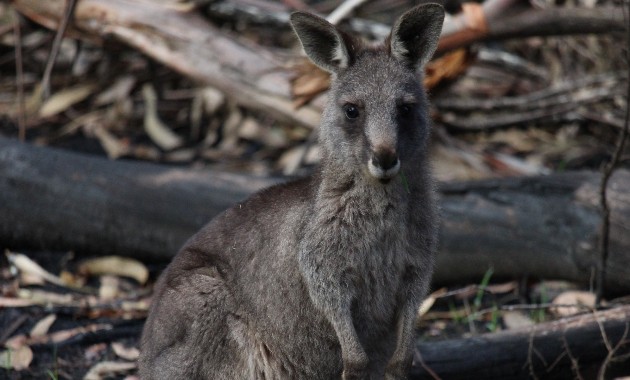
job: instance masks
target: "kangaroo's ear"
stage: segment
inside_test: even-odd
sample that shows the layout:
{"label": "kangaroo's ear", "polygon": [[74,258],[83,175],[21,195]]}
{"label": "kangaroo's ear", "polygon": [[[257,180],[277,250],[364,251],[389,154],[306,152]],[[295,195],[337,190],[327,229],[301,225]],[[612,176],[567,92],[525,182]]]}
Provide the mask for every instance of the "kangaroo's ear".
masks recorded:
{"label": "kangaroo's ear", "polygon": [[352,39],[340,31],[333,25],[324,19],[308,13],[300,12],[295,12],[290,16],[291,24],[303,47],[306,54],[312,62],[324,70],[335,73],[346,68],[352,64],[352,58],[351,54],[354,49]]}
{"label": "kangaroo's ear", "polygon": [[392,29],[390,40],[390,50],[393,57],[409,65],[410,67],[417,68],[424,66],[431,58],[437,47],[441,31],[444,18],[444,10],[441,5],[432,3],[427,3],[415,7],[405,13],[397,20]]}

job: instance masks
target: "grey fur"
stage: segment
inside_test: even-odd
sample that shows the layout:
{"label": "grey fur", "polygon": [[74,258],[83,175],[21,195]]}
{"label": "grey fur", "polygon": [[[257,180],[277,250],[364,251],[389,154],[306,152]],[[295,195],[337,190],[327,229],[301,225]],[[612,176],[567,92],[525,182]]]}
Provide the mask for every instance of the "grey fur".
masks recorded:
{"label": "grey fur", "polygon": [[[320,130],[322,162],[318,171],[311,177],[263,190],[218,216],[187,242],[159,279],[141,343],[140,374],[143,379],[393,379],[405,379],[411,363],[414,339],[414,322],[418,306],[426,293],[432,272],[437,235],[437,214],[426,154],[430,130],[425,93],[407,57],[392,52],[388,46],[366,47],[346,36],[340,37],[347,56],[346,67],[325,60],[334,56],[335,38],[343,33],[316,16],[298,13],[291,20],[300,40],[310,39],[309,57],[333,68],[334,76]],[[413,23],[412,17],[426,21],[430,14],[429,45],[435,45],[443,17],[436,5],[424,5],[407,12],[398,23]],[[395,29],[390,41],[400,39]]]}

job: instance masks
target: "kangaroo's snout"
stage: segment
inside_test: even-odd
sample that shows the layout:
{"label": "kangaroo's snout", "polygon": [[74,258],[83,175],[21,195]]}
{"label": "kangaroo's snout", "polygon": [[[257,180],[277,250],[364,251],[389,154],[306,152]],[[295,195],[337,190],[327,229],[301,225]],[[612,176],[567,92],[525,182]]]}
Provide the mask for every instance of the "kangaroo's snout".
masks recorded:
{"label": "kangaroo's snout", "polygon": [[371,175],[381,180],[387,180],[393,178],[398,172],[400,168],[400,161],[396,152],[394,149],[380,148],[374,151],[371,156],[368,163],[368,168]]}

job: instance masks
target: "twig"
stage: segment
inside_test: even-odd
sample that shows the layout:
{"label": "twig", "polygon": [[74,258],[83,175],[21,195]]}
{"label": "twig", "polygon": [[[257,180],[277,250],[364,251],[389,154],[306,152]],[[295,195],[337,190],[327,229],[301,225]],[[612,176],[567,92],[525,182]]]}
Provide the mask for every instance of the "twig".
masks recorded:
{"label": "twig", "polygon": [[562,360],[566,355],[567,357],[567,352],[561,352],[556,358],[549,366],[546,370],[547,373],[550,373]]}
{"label": "twig", "polygon": [[[572,304],[564,304],[544,303],[539,304],[527,304],[505,305],[499,306],[499,310],[502,311],[527,310],[538,310],[543,309],[562,308],[566,308],[570,307],[582,309],[585,311],[593,310],[589,306],[578,303]],[[495,307],[490,308],[485,308],[471,314],[470,313],[470,317],[474,319],[486,314],[497,311]]]}
{"label": "twig", "polygon": [[60,49],[62,40],[66,30],[73,15],[77,0],[67,0],[64,14],[58,27],[46,65],[41,84],[43,97],[45,100],[50,94],[50,79],[55,62]]}
{"label": "twig", "polygon": [[455,131],[475,131],[490,130],[543,121],[551,119],[553,120],[560,119],[574,120],[574,111],[580,104],[559,104],[556,106],[537,110],[518,113],[511,112],[511,113],[504,112],[490,117],[486,115],[482,116],[475,116],[459,117],[452,114],[444,114],[441,121],[448,127]]}
{"label": "twig", "polygon": [[26,125],[24,97],[24,78],[22,54],[22,40],[20,20],[21,20],[20,16],[16,10],[15,15],[13,28],[15,37],[15,61],[17,77],[17,92],[18,112],[18,116],[17,120],[18,124],[18,137],[20,141],[25,141]]}
{"label": "twig", "polygon": [[533,330],[532,331],[529,336],[528,342],[527,361],[526,365],[527,365],[530,376],[532,378],[537,380],[538,378],[535,373],[532,357],[532,353],[534,350],[534,338],[535,334]]}
{"label": "twig", "polygon": [[414,352],[414,359],[418,359],[417,360],[423,369],[430,375],[432,379],[437,380],[441,380],[441,379],[426,363],[422,357],[422,354],[416,349]]}
{"label": "twig", "polygon": [[22,326],[23,323],[29,318],[28,314],[22,314],[14,320],[9,326],[6,326],[4,332],[0,334],[0,344],[3,345],[9,336]]}
{"label": "twig", "polygon": [[617,352],[623,345],[627,343],[626,339],[628,335],[630,325],[626,321],[624,332],[620,339],[613,348],[610,342],[603,326],[601,322],[594,311],[595,319],[600,329],[603,340],[607,349],[607,355],[602,363],[598,372],[598,380],[602,380],[606,379],[606,370],[608,366],[613,360]]}
{"label": "twig", "polygon": [[334,25],[336,25],[346,17],[356,8],[365,2],[367,0],[346,0],[338,7],[326,17],[327,21]]}
{"label": "twig", "polygon": [[[608,183],[617,165],[624,150],[625,145],[630,129],[630,77],[627,81],[626,108],[624,127],[622,130],[614,153],[610,161],[603,169],[602,178],[599,190],[599,199],[602,216],[602,221],[600,227],[600,234],[599,247],[600,259],[598,267],[596,290],[596,305],[600,305],[605,286],[604,285],[606,277],[606,265],[608,260],[609,252],[610,218],[610,210],[607,197],[607,191]],[[626,31],[627,35],[626,48],[626,59],[629,71],[630,73],[630,25],[628,25],[629,17],[624,6],[624,16],[626,20]]]}
{"label": "twig", "polygon": [[[471,311],[470,304],[469,306],[468,298],[464,298],[463,301],[466,315],[469,316],[473,314]],[[477,331],[472,318],[467,318],[468,323],[471,334],[476,335]]]}
{"label": "twig", "polygon": [[571,362],[571,369],[576,379],[581,380],[583,380],[583,377],[582,377],[580,372],[578,359],[574,357],[571,351],[570,346],[567,341],[566,337],[563,333],[562,338],[563,342],[563,346],[564,346],[569,358]]}
{"label": "twig", "polygon": [[[499,108],[536,109],[562,104],[580,102],[589,102],[598,100],[613,92],[617,84],[626,75],[616,72],[585,76],[587,77],[568,79],[560,83],[541,90],[518,96],[489,99],[459,98],[461,97],[436,99],[434,103],[441,110],[455,110],[465,112],[476,112],[482,110],[495,110]],[[593,87],[594,93],[583,91],[587,87]]]}

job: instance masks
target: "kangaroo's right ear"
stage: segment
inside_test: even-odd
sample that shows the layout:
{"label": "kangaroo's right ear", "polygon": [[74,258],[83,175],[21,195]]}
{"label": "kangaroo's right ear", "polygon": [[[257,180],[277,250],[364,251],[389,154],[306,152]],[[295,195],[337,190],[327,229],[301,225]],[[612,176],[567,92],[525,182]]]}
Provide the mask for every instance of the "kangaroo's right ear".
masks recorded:
{"label": "kangaroo's right ear", "polygon": [[353,42],[351,38],[340,31],[333,25],[324,19],[308,13],[300,12],[294,12],[290,18],[291,24],[296,34],[299,39],[306,54],[312,62],[321,68],[329,72],[336,73],[348,67],[352,64],[352,53],[354,49]]}
{"label": "kangaroo's right ear", "polygon": [[433,3],[426,3],[418,6],[408,11],[399,18],[393,27],[390,38],[390,47],[392,56],[404,63],[413,68],[418,68],[424,66],[430,59],[437,48],[445,14],[444,9],[441,5]]}

